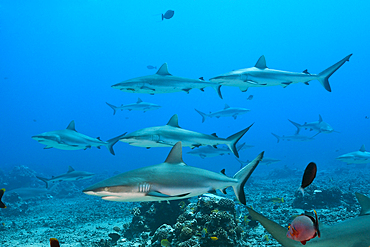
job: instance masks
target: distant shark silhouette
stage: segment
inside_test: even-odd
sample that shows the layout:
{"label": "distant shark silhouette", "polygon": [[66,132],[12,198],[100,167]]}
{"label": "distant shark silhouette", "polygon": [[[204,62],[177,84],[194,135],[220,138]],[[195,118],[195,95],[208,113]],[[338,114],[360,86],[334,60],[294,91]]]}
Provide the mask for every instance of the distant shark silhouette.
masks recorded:
{"label": "distant shark silhouette", "polygon": [[[226,147],[218,146],[217,148],[207,145],[209,146],[200,147],[192,150],[186,153],[188,154],[201,157],[203,159],[207,157],[212,157],[221,156],[227,154],[228,156],[231,152],[232,153],[230,149]],[[251,145],[246,145],[244,142],[236,147],[238,152],[243,149],[254,147]]]}
{"label": "distant shark silhouette", "polygon": [[293,134],[295,135],[291,135],[285,136],[286,135],[280,136],[273,133],[270,133],[277,138],[277,143],[281,142],[280,141],[280,140],[293,141],[299,141],[301,142],[306,141],[310,141],[314,140],[314,137],[319,134],[317,134],[311,137],[303,135],[299,135],[298,133]]}
{"label": "distant shark silhouette", "polygon": [[231,186],[237,198],[242,204],[246,204],[244,189],[244,185],[255,169],[263,156],[263,151],[250,163],[237,172],[232,178],[226,176],[224,172],[218,173],[186,165],[182,159],[182,149],[181,142],[177,142],[171,150],[165,162],[160,164],[144,167],[120,174],[100,182],[83,190],[84,194],[98,196],[105,200],[112,201],[128,202],[139,201],[159,201],[183,199],[200,195],[206,193],[213,192],[219,189],[225,193],[225,189]]}
{"label": "distant shark silhouette", "polygon": [[[370,246],[370,198],[356,192],[356,196],[361,206],[361,212],[358,217],[341,222],[331,226],[326,226],[320,225],[321,237],[312,239],[307,242],[305,246],[310,247],[366,247]],[[259,221],[270,234],[284,247],[302,247],[303,245],[299,242],[291,239],[286,236],[288,229],[283,227],[271,220],[258,213],[251,208],[247,207],[250,215],[253,219]]]}
{"label": "distant shark silhouette", "polygon": [[87,148],[96,147],[100,149],[101,146],[105,146],[109,150],[111,154],[115,155],[113,147],[125,134],[118,136],[107,141],[103,141],[98,138],[93,138],[77,132],[75,128],[75,123],[73,119],[66,129],[47,132],[38,135],[32,136],[32,138],[42,144],[46,145],[45,149],[55,148],[65,150],[77,150],[82,149],[86,150]]}
{"label": "distant shark silhouette", "polygon": [[331,88],[328,81],[329,77],[345,63],[352,55],[352,53],[335,64],[318,74],[311,74],[306,70],[301,73],[284,71],[279,70],[269,69],[266,65],[266,61],[264,56],[262,55],[257,62],[254,67],[236,70],[211,78],[210,81],[219,83],[220,85],[231,86],[239,87],[241,91],[245,92],[250,87],[259,87],[274,86],[279,85],[285,87],[291,84],[296,83],[302,82],[308,85],[308,82],[312,80],[318,80],[327,91],[331,92]]}
{"label": "distant shark silhouette", "polygon": [[365,145],[362,145],[359,151],[351,152],[340,156],[335,159],[345,162],[349,164],[365,164],[370,163],[370,152],[367,152],[365,149]]}
{"label": "distant shark silhouette", "polygon": [[330,133],[334,132],[334,130],[328,123],[324,122],[320,114],[319,116],[319,120],[314,122],[310,122],[302,124],[302,125],[288,119],[297,129],[297,131],[296,133],[298,134],[302,128],[305,129],[317,131],[320,133]]}
{"label": "distant shark silhouette", "polygon": [[238,150],[237,152],[236,144],[250,128],[253,124],[237,133],[226,138],[219,138],[215,133],[210,135],[196,132],[188,130],[181,128],[178,124],[178,117],[175,113],[171,118],[166,125],[146,128],[138,130],[128,134],[119,139],[120,141],[125,142],[131,145],[149,148],[152,147],[167,147],[175,145],[179,141],[181,141],[183,146],[196,147],[211,145],[212,146],[223,144],[227,145],[236,157],[239,157]]}
{"label": "distant shark silhouette", "polygon": [[134,93],[152,94],[150,95],[165,93],[184,92],[189,93],[190,90],[195,88],[199,89],[203,91],[205,87],[213,87],[216,91],[221,99],[222,97],[220,89],[221,86],[215,83],[208,82],[204,81],[202,77],[199,79],[192,79],[174,76],[169,73],[167,63],[164,63],[159,69],[156,74],[152,75],[144,76],[131,79],[116,84],[111,86],[111,87],[122,91]]}
{"label": "distant shark silhouette", "polygon": [[70,165],[67,173],[56,176],[49,179],[37,176],[36,177],[46,183],[46,188],[48,188],[49,184],[49,183],[65,181],[77,181],[85,179],[88,179],[94,176],[95,176],[95,174],[83,171],[75,171]]}
{"label": "distant shark silhouette", "polygon": [[205,121],[206,117],[212,118],[213,117],[219,118],[222,117],[234,117],[232,118],[236,119],[238,115],[241,115],[246,113],[250,111],[249,109],[237,107],[231,107],[228,105],[226,103],[224,109],[211,113],[207,114],[200,111],[196,109],[194,110],[197,112],[202,116],[202,123]]}
{"label": "distant shark silhouette", "polygon": [[112,108],[114,112],[113,111],[113,115],[115,115],[117,110],[126,110],[131,111],[133,110],[142,111],[145,113],[146,111],[155,110],[156,110],[162,107],[160,106],[152,103],[144,102],[139,98],[138,98],[137,102],[132,104],[118,106],[118,107],[113,105],[106,102],[106,104]]}

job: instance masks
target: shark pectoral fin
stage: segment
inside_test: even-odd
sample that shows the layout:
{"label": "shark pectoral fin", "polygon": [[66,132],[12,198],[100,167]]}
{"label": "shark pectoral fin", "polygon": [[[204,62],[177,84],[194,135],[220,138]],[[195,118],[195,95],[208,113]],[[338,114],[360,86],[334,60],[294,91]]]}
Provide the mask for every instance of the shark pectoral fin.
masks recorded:
{"label": "shark pectoral fin", "polygon": [[54,147],[51,146],[45,146],[44,149],[50,149]]}
{"label": "shark pectoral fin", "polygon": [[188,94],[190,93],[188,92],[192,89],[190,88],[181,89],[187,93]]}
{"label": "shark pectoral fin", "polygon": [[284,89],[285,88],[291,84],[293,82],[282,82],[281,85]]}
{"label": "shark pectoral fin", "polygon": [[172,196],[164,194],[158,191],[149,191],[151,192],[147,193],[147,196],[157,197],[164,198],[178,197],[182,197],[186,196],[190,194],[190,192],[188,193],[177,195]]}
{"label": "shark pectoral fin", "polygon": [[242,92],[247,92],[248,88],[249,87],[239,87]]}

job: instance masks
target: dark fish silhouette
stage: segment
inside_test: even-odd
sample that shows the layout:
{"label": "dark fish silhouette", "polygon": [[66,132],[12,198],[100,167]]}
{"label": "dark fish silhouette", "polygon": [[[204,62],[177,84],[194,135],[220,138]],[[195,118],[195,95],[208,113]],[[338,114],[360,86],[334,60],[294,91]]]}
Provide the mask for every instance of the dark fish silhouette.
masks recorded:
{"label": "dark fish silhouette", "polygon": [[55,238],[50,238],[50,246],[53,247],[60,247],[59,241]]}
{"label": "dark fish silhouette", "polygon": [[150,69],[157,69],[157,67],[156,66],[148,65],[147,68]]}
{"label": "dark fish silhouette", "polygon": [[173,10],[169,10],[164,14],[162,14],[162,21],[165,19],[171,19],[173,17],[174,13],[174,11]]}
{"label": "dark fish silhouette", "polygon": [[305,188],[311,184],[316,176],[317,168],[316,164],[314,162],[310,162],[307,166],[304,173],[302,180],[302,183],[299,189],[302,193],[304,196],[304,188]]}
{"label": "dark fish silhouette", "polygon": [[252,100],[253,99],[253,95],[248,95],[250,96],[246,99],[248,100]]}
{"label": "dark fish silhouette", "polygon": [[4,194],[5,190],[6,189],[1,189],[0,192],[0,208],[6,208],[6,206],[1,200]]}

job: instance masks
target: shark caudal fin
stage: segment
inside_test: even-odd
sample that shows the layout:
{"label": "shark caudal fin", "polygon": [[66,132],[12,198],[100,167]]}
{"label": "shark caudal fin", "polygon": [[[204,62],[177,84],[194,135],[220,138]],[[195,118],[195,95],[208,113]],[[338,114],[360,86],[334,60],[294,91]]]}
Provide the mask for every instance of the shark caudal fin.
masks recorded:
{"label": "shark caudal fin", "polygon": [[250,126],[245,129],[242,130],[237,133],[230,136],[226,139],[229,142],[226,144],[236,157],[239,158],[238,149],[237,151],[236,145],[237,143],[243,136],[252,126],[253,124],[250,125]]}
{"label": "shark caudal fin", "polygon": [[302,127],[303,126],[295,122],[290,120],[289,118],[288,121],[292,123],[297,129],[297,130],[295,134],[299,134],[300,130]]}
{"label": "shark caudal fin", "polygon": [[45,182],[46,186],[47,189],[49,187],[49,183],[50,179],[40,177],[36,176],[36,178],[40,179],[41,181]]}
{"label": "shark caudal fin", "polygon": [[117,107],[106,102],[106,104],[112,108],[114,112],[113,113],[114,116],[116,113]]}
{"label": "shark caudal fin", "polygon": [[270,133],[277,138],[277,143],[279,143],[279,142],[281,138],[281,137],[273,133]]}
{"label": "shark caudal fin", "polygon": [[199,113],[201,116],[202,118],[202,122],[203,124],[206,118],[207,116],[208,118],[208,115],[196,109],[194,110]]}
{"label": "shark caudal fin", "polygon": [[288,229],[285,228],[281,226],[275,222],[269,219],[258,213],[251,208],[247,207],[249,214],[252,218],[253,220],[257,220],[282,246],[287,247],[296,247],[301,246],[303,245],[299,242],[291,239],[286,236]]}
{"label": "shark caudal fin", "polygon": [[112,155],[115,155],[115,153],[113,149],[113,146],[124,136],[125,136],[127,132],[125,132],[125,133],[121,135],[111,139],[106,142],[106,146],[109,151]]}
{"label": "shark caudal fin", "polygon": [[330,92],[331,92],[331,88],[328,80],[331,75],[337,70],[347,61],[349,61],[349,58],[353,55],[351,54],[350,54],[335,64],[326,69],[318,74],[318,78],[317,78],[325,89]]}
{"label": "shark caudal fin", "polygon": [[2,198],[4,194],[5,190],[3,187],[1,190],[0,188],[0,208],[7,208],[5,204],[2,202]]}
{"label": "shark caudal fin", "polygon": [[259,163],[262,159],[265,152],[261,152],[255,159],[237,172],[233,177],[234,178],[238,180],[238,184],[232,187],[237,198],[240,202],[241,203],[245,205],[246,203],[245,193],[244,190],[244,186],[247,181]]}

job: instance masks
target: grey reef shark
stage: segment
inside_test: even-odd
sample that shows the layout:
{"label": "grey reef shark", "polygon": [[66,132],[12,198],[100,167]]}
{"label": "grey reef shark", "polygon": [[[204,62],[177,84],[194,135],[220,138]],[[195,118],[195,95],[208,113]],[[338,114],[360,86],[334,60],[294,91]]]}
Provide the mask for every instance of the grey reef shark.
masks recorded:
{"label": "grey reef shark", "polygon": [[[186,153],[188,154],[201,157],[203,159],[209,157],[213,157],[225,155],[229,155],[231,154],[231,150],[227,147],[219,146],[216,147],[210,146],[209,145],[207,146],[196,148]],[[238,152],[241,150],[248,148],[252,148],[253,147],[252,145],[248,145],[244,143],[236,146]]]}
{"label": "grey reef shark", "polygon": [[[356,196],[361,206],[361,211],[358,217],[346,220],[330,226],[323,225],[319,225],[321,234],[320,238],[315,238],[308,241],[305,246],[310,247],[366,247],[370,246],[370,198],[356,192]],[[299,242],[291,239],[287,237],[288,228],[283,227],[262,215],[251,208],[247,207],[250,215],[253,219],[259,221],[266,230],[284,247],[299,247],[304,246]]]}
{"label": "grey reef shark", "polygon": [[203,124],[206,118],[206,117],[213,118],[213,117],[217,118],[224,117],[234,117],[232,118],[236,119],[238,115],[241,115],[246,113],[250,111],[249,109],[237,107],[231,107],[228,105],[226,103],[224,109],[211,113],[207,114],[200,111],[196,109],[194,110],[197,112],[201,115]]}
{"label": "grey reef shark", "polygon": [[170,147],[174,145],[179,141],[181,141],[183,146],[188,146],[193,148],[207,145],[214,146],[222,144],[226,144],[236,157],[240,157],[239,156],[236,146],[237,143],[250,128],[253,124],[246,128],[232,135],[227,138],[220,138],[214,133],[210,135],[184,129],[179,126],[178,121],[178,117],[175,113],[171,118],[166,125],[146,128],[135,131],[124,136],[119,140],[125,142],[131,145],[136,146],[149,148],[154,147]]}
{"label": "grey reef shark", "polygon": [[295,133],[299,133],[301,129],[307,129],[311,131],[313,130],[318,132],[321,133],[329,133],[338,132],[334,130],[333,127],[328,124],[329,123],[324,122],[320,114],[319,115],[319,119],[318,121],[310,122],[306,122],[303,124],[302,125],[288,119],[297,129],[297,132]]}
{"label": "grey reef shark", "polygon": [[[259,164],[268,165],[282,161],[280,160],[272,158],[264,157],[263,158],[262,160],[261,160]],[[251,161],[247,160],[249,161],[243,161],[239,159],[236,160],[241,164],[241,167],[249,163]]]}
{"label": "grey reef shark", "polygon": [[303,142],[304,141],[310,141],[314,140],[314,137],[319,134],[320,133],[318,133],[311,137],[303,135],[296,133],[293,135],[286,135],[280,136],[273,133],[270,133],[277,138],[277,143],[281,142],[280,141],[280,140],[293,141]]}
{"label": "grey reef shark", "polygon": [[216,91],[222,100],[222,97],[219,84],[205,81],[202,77],[198,79],[193,79],[180,77],[171,75],[168,71],[167,63],[164,63],[159,69],[156,74],[152,75],[144,76],[131,79],[122,82],[111,86],[113,88],[126,92],[134,93],[151,94],[151,95],[158,94],[166,93],[183,92],[189,93],[190,89],[199,89],[203,92],[205,87],[213,87]]}
{"label": "grey reef shark", "polygon": [[32,136],[32,138],[42,144],[47,145],[43,148],[46,149],[55,148],[65,150],[76,150],[83,149],[85,150],[92,147],[96,147],[100,149],[101,146],[105,146],[111,154],[115,155],[113,147],[119,140],[121,138],[127,133],[120,135],[107,141],[103,141],[99,138],[93,138],[80,133],[76,131],[75,126],[75,122],[72,120],[66,129],[47,132],[38,135]]}
{"label": "grey reef shark", "polygon": [[345,162],[349,164],[365,164],[370,163],[370,152],[367,152],[364,145],[363,144],[359,150],[360,151],[351,152],[340,156],[335,159]]}
{"label": "grey reef shark", "polygon": [[118,107],[113,105],[106,102],[107,105],[113,109],[113,115],[115,115],[117,110],[122,110],[120,111],[126,110],[130,111],[134,110],[138,111],[142,111],[145,113],[146,111],[155,110],[156,110],[162,107],[161,106],[153,103],[143,102],[139,97],[137,101],[138,102],[131,104],[118,106]]}
{"label": "grey reef shark", "polygon": [[307,85],[311,80],[318,80],[327,91],[331,92],[331,88],[328,80],[330,76],[344,64],[353,55],[351,54],[318,74],[311,74],[306,70],[300,73],[270,69],[267,67],[265,57],[262,55],[258,60],[254,67],[236,70],[211,78],[210,81],[215,82],[221,85],[239,87],[241,91],[245,92],[250,87],[263,87],[280,85],[281,86],[286,87],[291,84],[301,82]]}
{"label": "grey reef shark", "polygon": [[221,190],[224,194],[226,188],[232,187],[237,198],[242,204],[246,204],[244,185],[255,169],[263,156],[263,152],[258,155],[252,162],[238,171],[232,178],[225,175],[224,170],[220,173],[217,173],[203,169],[186,165],[182,158],[182,149],[181,142],[177,142],[173,147],[164,163],[145,167],[126,172],[100,182],[83,190],[84,194],[98,196],[105,200],[112,201],[126,202],[145,201],[159,201],[183,199],[201,195],[205,193],[215,192],[217,190]]}
{"label": "grey reef shark", "polygon": [[89,172],[81,171],[75,171],[70,165],[67,172],[67,173],[56,176],[53,176],[53,177],[49,179],[37,176],[35,177],[46,183],[46,188],[50,187],[49,186],[49,183],[59,182],[66,181],[78,181],[91,178],[92,177],[96,175],[94,174]]}

